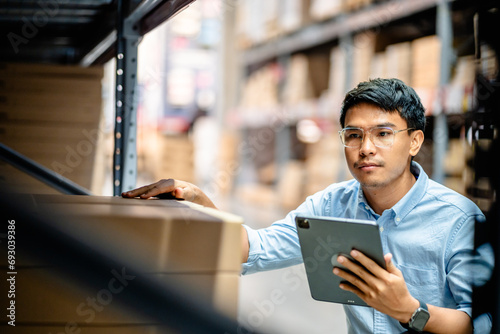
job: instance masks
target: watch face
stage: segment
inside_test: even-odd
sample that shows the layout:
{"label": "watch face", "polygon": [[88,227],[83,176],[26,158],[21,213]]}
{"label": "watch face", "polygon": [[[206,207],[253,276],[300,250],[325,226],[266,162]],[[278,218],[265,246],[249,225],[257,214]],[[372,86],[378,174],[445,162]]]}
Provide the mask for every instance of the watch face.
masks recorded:
{"label": "watch face", "polygon": [[429,311],[427,311],[423,309],[419,309],[412,320],[410,326],[411,328],[422,332],[430,316],[428,312]]}

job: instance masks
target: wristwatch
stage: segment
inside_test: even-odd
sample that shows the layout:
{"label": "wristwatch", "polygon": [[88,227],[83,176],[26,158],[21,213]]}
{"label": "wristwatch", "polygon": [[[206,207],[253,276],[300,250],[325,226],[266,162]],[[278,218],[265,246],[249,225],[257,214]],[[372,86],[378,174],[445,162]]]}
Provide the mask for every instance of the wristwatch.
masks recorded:
{"label": "wristwatch", "polygon": [[415,311],[411,317],[409,323],[405,324],[401,323],[401,325],[405,328],[409,329],[413,332],[422,333],[430,317],[430,313],[429,312],[426,304],[420,300],[419,301],[420,305]]}

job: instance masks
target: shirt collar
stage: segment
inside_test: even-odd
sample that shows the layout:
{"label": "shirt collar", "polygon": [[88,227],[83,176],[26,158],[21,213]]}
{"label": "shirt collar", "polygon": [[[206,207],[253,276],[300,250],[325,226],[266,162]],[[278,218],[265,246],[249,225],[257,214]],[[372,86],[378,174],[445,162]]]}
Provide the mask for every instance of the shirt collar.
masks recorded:
{"label": "shirt collar", "polygon": [[411,212],[420,201],[424,195],[426,191],[428,182],[428,177],[424,170],[418,163],[413,161],[410,168],[412,173],[416,178],[416,182],[403,198],[392,207],[395,213],[395,218],[394,222],[397,225]]}
{"label": "shirt collar", "polygon": [[367,213],[372,215],[374,217],[372,218],[378,219],[380,215],[379,215],[373,211],[373,210],[368,204],[361,187],[359,183],[357,183],[358,191],[357,197],[358,199],[358,206],[361,206]]}
{"label": "shirt collar", "polygon": [[[413,161],[410,167],[412,174],[417,178],[415,183],[405,196],[390,209],[394,212],[394,222],[397,226],[407,216],[420,201],[427,189],[428,177],[424,170],[418,163]],[[371,212],[371,213],[376,219],[379,216],[368,205],[359,183],[358,184],[358,205],[361,205]]]}

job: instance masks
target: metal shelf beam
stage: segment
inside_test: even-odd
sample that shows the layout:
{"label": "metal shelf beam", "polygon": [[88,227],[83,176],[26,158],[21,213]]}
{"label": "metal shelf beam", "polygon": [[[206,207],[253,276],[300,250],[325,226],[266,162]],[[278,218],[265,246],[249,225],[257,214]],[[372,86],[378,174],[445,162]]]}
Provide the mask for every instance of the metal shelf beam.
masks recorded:
{"label": "metal shelf beam", "polygon": [[[440,1],[437,8],[436,23],[436,32],[439,37],[441,42],[440,71],[439,85],[441,90],[449,83],[451,76],[451,65],[454,57],[453,42],[453,32],[451,8],[449,3],[445,1]],[[433,173],[432,177],[436,182],[443,183],[445,179],[444,164],[444,158],[446,154],[448,143],[448,127],[446,115],[443,110],[438,110],[435,120],[433,132]],[[440,94],[439,98],[443,98],[445,94]],[[443,101],[438,105],[443,106]]]}
{"label": "metal shelf beam", "polygon": [[[123,191],[132,190],[136,186],[137,166],[136,137],[137,131],[137,100],[136,96],[137,78],[137,64],[138,46],[143,35],[184,8],[195,0],[173,1],[147,0],[142,2],[131,14],[125,17],[127,0],[119,0],[117,8],[117,21],[116,34],[111,34],[107,42],[109,44],[113,38],[117,40],[113,44],[116,49],[116,78],[115,101],[115,142],[113,160],[113,194],[118,197]],[[100,58],[100,54],[94,54],[91,58],[96,59]],[[110,48],[101,47],[99,53]]]}
{"label": "metal shelf beam", "polygon": [[302,28],[300,30],[251,48],[243,52],[241,64],[247,66],[260,63],[280,56],[284,54],[288,54],[314,47],[350,34],[357,31],[381,26],[389,23],[395,20],[411,16],[415,14],[437,6],[440,2],[449,3],[455,0],[393,0],[368,7],[352,13],[337,16],[327,21],[313,24]]}
{"label": "metal shelf beam", "polygon": [[[184,0],[180,1],[170,0],[144,0],[124,19],[129,27],[135,27],[135,30],[142,36],[187,7],[196,0]],[[115,29],[105,38],[84,56],[79,64],[82,66],[89,66],[98,63],[102,63],[110,59],[102,57],[116,46],[117,38],[117,30]]]}
{"label": "metal shelf beam", "polygon": [[70,180],[48,168],[21,154],[7,146],[1,143],[0,144],[0,159],[6,162],[14,167],[64,194],[75,195],[91,195],[91,192]]}

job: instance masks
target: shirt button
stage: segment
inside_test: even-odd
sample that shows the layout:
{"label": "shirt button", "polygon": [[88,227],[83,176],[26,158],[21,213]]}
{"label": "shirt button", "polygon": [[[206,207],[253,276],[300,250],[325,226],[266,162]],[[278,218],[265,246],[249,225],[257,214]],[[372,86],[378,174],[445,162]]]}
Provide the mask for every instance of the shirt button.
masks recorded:
{"label": "shirt button", "polygon": [[369,210],[369,206],[366,205],[365,208],[367,210]]}
{"label": "shirt button", "polygon": [[399,222],[400,222],[401,218],[400,220],[400,217],[396,217],[396,221]]}
{"label": "shirt button", "polygon": [[380,232],[383,232],[385,230],[383,229],[385,228],[381,227],[379,228]]}

